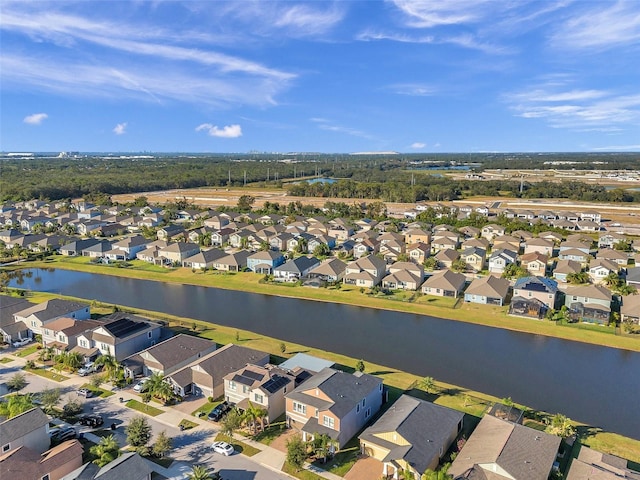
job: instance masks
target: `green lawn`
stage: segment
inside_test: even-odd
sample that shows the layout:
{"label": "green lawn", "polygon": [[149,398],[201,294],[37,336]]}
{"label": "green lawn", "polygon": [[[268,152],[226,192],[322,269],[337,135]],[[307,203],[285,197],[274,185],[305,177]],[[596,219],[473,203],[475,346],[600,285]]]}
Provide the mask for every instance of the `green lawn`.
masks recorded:
{"label": "green lawn", "polygon": [[360,445],[357,436],[355,436],[340,450],[329,460],[325,463],[322,463],[322,460],[318,460],[312,463],[316,467],[325,470],[342,477],[350,470],[358,459],[358,456],[360,452]]}
{"label": "green lawn", "polygon": [[324,478],[310,471],[305,469],[298,471],[292,466],[287,462],[285,462],[281,470],[285,473],[301,480],[324,480]]}
{"label": "green lawn", "polygon": [[165,412],[164,411],[155,407],[143,403],[133,399],[126,402],[125,405],[126,406],[133,409],[145,414],[152,416],[156,416],[161,414]]}
{"label": "green lawn", "polygon": [[0,364],[4,364],[9,363],[14,361],[14,360],[8,357],[4,357],[0,358]]}
{"label": "green lawn", "polygon": [[27,347],[26,347],[15,353],[16,356],[21,357],[25,357],[34,353],[38,350],[39,344],[33,344]]}
{"label": "green lawn", "polygon": [[115,394],[116,393],[97,387],[95,387],[87,383],[85,383],[79,388],[85,388],[93,392],[95,397],[99,397],[106,398],[111,396]]}
{"label": "green lawn", "polygon": [[178,424],[179,428],[181,425],[185,431],[186,430],[194,428],[198,426],[198,424],[189,420],[185,419],[184,419]]}
{"label": "green lawn", "polygon": [[46,369],[43,367],[38,367],[34,369],[30,369],[24,368],[27,372],[41,376],[57,382],[61,382],[69,379],[69,377],[57,373],[50,369]]}
{"label": "green lawn", "polygon": [[253,440],[262,443],[269,446],[272,441],[283,433],[285,429],[285,416],[284,414],[268,425],[264,431],[259,432],[257,435],[253,436]]}
{"label": "green lawn", "polygon": [[250,457],[255,455],[260,452],[260,450],[243,442],[236,439],[220,433],[215,436],[215,441],[223,441],[228,443],[232,445],[236,451]]}
{"label": "green lawn", "polygon": [[192,415],[198,417],[198,413],[202,412],[203,416],[205,416],[216,406],[223,401],[220,399],[213,402],[208,401],[204,404],[194,411],[193,410]]}

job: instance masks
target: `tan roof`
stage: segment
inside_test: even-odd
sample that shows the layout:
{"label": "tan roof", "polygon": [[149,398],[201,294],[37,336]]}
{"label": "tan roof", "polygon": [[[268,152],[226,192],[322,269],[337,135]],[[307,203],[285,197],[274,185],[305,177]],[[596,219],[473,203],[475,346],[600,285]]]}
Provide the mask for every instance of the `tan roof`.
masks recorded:
{"label": "tan roof", "polygon": [[554,270],[555,273],[576,273],[580,272],[582,268],[580,263],[572,260],[559,260]]}
{"label": "tan roof", "polygon": [[488,276],[474,279],[468,288],[466,294],[476,295],[485,297],[500,298],[505,298],[508,292],[510,285],[508,280],[491,275]]}
{"label": "tan roof", "polygon": [[566,294],[568,296],[575,296],[584,297],[603,300],[611,300],[611,293],[608,289],[603,286],[599,285],[590,285],[586,286],[582,286],[570,288],[567,289]]}
{"label": "tan roof", "polygon": [[637,295],[631,295],[623,296],[621,306],[620,311],[623,315],[636,316],[640,316],[640,295],[636,294]]}
{"label": "tan roof", "polygon": [[444,270],[436,273],[426,280],[422,288],[428,287],[431,288],[439,288],[445,290],[451,290],[460,291],[466,282],[466,278],[464,274],[454,272],[450,270]]}

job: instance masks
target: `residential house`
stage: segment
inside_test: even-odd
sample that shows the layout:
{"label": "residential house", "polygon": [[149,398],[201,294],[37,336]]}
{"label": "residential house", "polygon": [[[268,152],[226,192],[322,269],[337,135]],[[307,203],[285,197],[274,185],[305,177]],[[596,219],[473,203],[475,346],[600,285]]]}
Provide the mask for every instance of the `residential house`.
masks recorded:
{"label": "residential house", "polygon": [[338,448],[342,448],[350,439],[368,423],[379,410],[383,401],[383,381],[377,377],[359,372],[351,374],[329,368],[325,368],[286,395],[286,409],[287,423],[292,427],[302,432],[303,440],[308,440],[317,434],[327,434]]}
{"label": "residential house", "polygon": [[549,257],[553,257],[554,242],[543,238],[533,238],[526,241],[524,245],[524,254],[533,253],[540,253],[546,255]]}
{"label": "residential house", "polygon": [[277,267],[273,270],[274,280],[279,281],[296,282],[308,276],[309,272],[314,268],[320,265],[320,261],[316,257],[301,256],[290,260],[283,264]]}
{"label": "residential house", "polygon": [[48,434],[49,422],[48,416],[38,407],[37,407],[0,422],[0,434],[1,456],[22,447],[26,447],[38,453],[46,452],[50,445],[50,439]]}
{"label": "residential house", "polygon": [[213,268],[217,260],[227,256],[227,253],[222,250],[215,248],[203,250],[183,260],[182,265],[184,267],[201,270]]}
{"label": "residential house", "polygon": [[265,365],[269,362],[269,353],[232,344],[228,344],[208,354],[190,364],[168,375],[166,379],[173,387],[175,392],[182,397],[189,395],[211,397],[216,398],[224,394],[224,377],[230,373],[234,372],[248,364]]}
{"label": "residential house", "polygon": [[510,288],[510,285],[508,280],[491,275],[474,279],[465,292],[464,301],[466,302],[496,305],[500,306],[504,305]]}
{"label": "residential house", "polygon": [[457,235],[453,236],[439,236],[439,234],[435,234],[431,244],[431,252],[434,253],[444,250],[450,249],[451,250],[456,250],[460,243]]}
{"label": "residential house", "polygon": [[90,309],[89,305],[72,301],[60,299],[51,299],[18,312],[14,313],[15,322],[23,322],[33,334],[42,334],[43,327],[55,320],[64,317],[81,320],[86,320],[90,318]]}
{"label": "residential house", "polygon": [[609,260],[605,259],[601,259],[595,258],[589,265],[588,273],[590,278],[593,283],[603,283],[607,277],[611,274],[615,274],[617,275],[620,269],[620,265]]}
{"label": "residential house", "polygon": [[567,276],[571,274],[575,274],[582,271],[582,265],[578,262],[571,260],[559,260],[553,270],[553,276],[557,281],[562,282],[567,282]]}
{"label": "residential house", "polygon": [[478,272],[484,269],[486,258],[486,250],[476,247],[473,247],[466,249],[460,254],[460,258],[466,262],[467,268],[475,272]]}
{"label": "residential house", "polygon": [[462,233],[466,239],[476,238],[480,236],[481,232],[481,229],[471,226],[464,226],[459,229],[460,233]]}
{"label": "residential house", "polygon": [[489,241],[484,238],[475,238],[475,237],[464,241],[461,245],[461,249],[465,250],[469,248],[480,248],[486,251],[490,249],[490,245]]}
{"label": "residential house", "polygon": [[501,275],[505,270],[508,265],[517,263],[517,253],[513,251],[504,249],[500,249],[492,252],[488,260],[488,271],[493,274]]}
{"label": "residential house", "polygon": [[453,249],[446,249],[438,251],[434,257],[438,263],[439,266],[446,268],[450,268],[454,262],[460,258],[460,253]]}
{"label": "residential house", "polygon": [[464,413],[404,394],[372,425],[364,430],[359,436],[361,452],[382,462],[382,476],[387,479],[390,475],[396,480],[404,472],[410,472],[414,478],[419,478],[427,469],[435,470],[443,457],[462,430]]}
{"label": "residential house", "polygon": [[158,251],[158,255],[157,262],[166,265],[181,265],[184,261],[200,252],[200,247],[196,244],[184,242],[174,242],[176,243],[171,243]]}
{"label": "residential house", "polygon": [[410,260],[417,264],[423,264],[425,260],[429,257],[430,253],[430,247],[427,243],[418,242],[407,245],[405,250]]}
{"label": "residential house", "polygon": [[62,317],[45,324],[42,329],[42,344],[46,347],[52,348],[58,352],[67,351],[74,348],[77,344],[77,337],[81,334],[102,325],[105,321],[92,319],[80,320],[67,317]]}
{"label": "residential house", "polygon": [[269,364],[264,366],[249,364],[234,372],[230,373],[224,377],[224,392],[225,400],[236,405],[241,411],[247,410],[250,404],[267,411],[266,421],[270,422],[285,414],[286,406],[285,395],[295,388],[295,376],[291,373]]}
{"label": "residential house", "polygon": [[[299,240],[290,233],[286,232],[283,232],[276,235],[269,237],[267,241],[269,245],[270,249],[278,251],[287,251],[289,250],[294,251],[298,246]],[[290,244],[293,248],[289,248]],[[295,242],[291,241],[295,239]],[[298,247],[302,249],[302,246]]]}
{"label": "residential house", "polygon": [[234,233],[234,230],[229,228],[222,228],[221,230],[215,231],[211,233],[211,245],[219,247],[223,246],[228,243],[230,239],[230,235]]}
{"label": "residential house", "polygon": [[154,473],[151,462],[143,458],[136,452],[126,452],[102,467],[90,462],[83,465],[69,474],[65,476],[60,480],[151,480]]}
{"label": "residential house", "polygon": [[92,258],[103,258],[106,253],[112,249],[112,242],[107,240],[101,240],[95,244],[86,248],[81,251],[82,256],[86,256]]}
{"label": "residential house", "polygon": [[630,295],[622,296],[621,299],[620,313],[622,322],[627,322],[635,324],[640,324],[640,295]]}
{"label": "residential house", "polygon": [[328,235],[340,241],[345,241],[352,236],[354,232],[352,227],[345,225],[332,225],[327,232]]}
{"label": "residential house", "polygon": [[629,469],[629,462],[625,459],[609,454],[602,453],[592,449],[581,444],[577,458],[572,458],[568,471],[566,474],[566,480],[640,480],[640,473],[636,470]]}
{"label": "residential house", "polygon": [[550,231],[544,231],[546,232],[541,232],[538,234],[538,238],[544,239],[553,242],[555,246],[555,244],[559,244],[562,240],[562,235],[556,232]]}
{"label": "residential house", "polygon": [[186,233],[184,227],[180,225],[171,224],[159,229],[157,232],[157,240],[169,241],[176,238],[180,236],[184,237]]}
{"label": "residential house", "polygon": [[30,337],[29,329],[24,321],[16,321],[14,314],[21,311],[26,310],[37,305],[22,298],[5,295],[0,295],[0,334],[3,341],[9,344],[18,340]]}
{"label": "residential house", "polygon": [[626,281],[627,285],[633,286],[640,289],[640,262],[636,262],[637,266],[627,269],[626,276]]}
{"label": "residential house", "polygon": [[297,371],[304,370],[313,374],[317,373],[326,368],[334,367],[335,363],[331,361],[303,353],[297,353],[280,364],[278,367],[292,374],[297,374]]}
{"label": "residential house", "polygon": [[424,278],[424,269],[421,265],[410,262],[396,262],[389,267],[389,274],[382,279],[382,287],[391,290],[399,289],[406,290],[417,290],[423,282]]}
{"label": "residential house", "polygon": [[511,233],[512,236],[517,238],[522,242],[526,242],[534,238],[533,234],[531,232],[524,230],[516,230],[512,232]]}
{"label": "residential house", "polygon": [[538,276],[545,276],[547,270],[549,258],[547,255],[535,252],[525,254],[520,257],[520,261],[522,268],[526,269],[531,275]]}
{"label": "residential house", "polygon": [[149,376],[154,373],[166,376],[196,361],[200,358],[216,350],[216,343],[204,338],[183,334],[179,334],[126,358],[122,363],[127,377],[134,377],[138,375]]}
{"label": "residential house", "polygon": [[214,213],[204,220],[204,226],[212,228],[216,230],[221,230],[229,224],[229,218],[218,214]]}
{"label": "residential house", "polygon": [[346,263],[337,258],[334,257],[328,258],[311,270],[308,275],[311,278],[317,278],[327,282],[337,282],[342,281],[347,265]]}
{"label": "residential house", "polygon": [[272,274],[275,268],[283,264],[286,260],[284,256],[279,252],[268,250],[264,251],[259,251],[247,257],[247,268],[256,273],[265,274]]}
{"label": "residential house", "polygon": [[22,479],[47,480],[59,480],[76,469],[82,466],[83,445],[76,439],[66,441],[42,453],[24,446],[0,456],[0,477],[6,479],[13,478],[18,474]]}
{"label": "residential house", "polygon": [[322,245],[326,245],[331,250],[336,247],[336,239],[332,237],[325,235],[321,234],[317,234],[313,238],[308,239],[308,251],[314,252],[318,246]]}
{"label": "residential house", "polygon": [[102,319],[107,322],[91,331],[77,336],[78,350],[84,353],[79,349],[89,349],[96,348],[104,355],[111,355],[120,361],[157,343],[161,337],[162,331],[161,325],[144,318],[119,312]]}
{"label": "residential house", "polygon": [[153,242],[148,244],[147,244],[145,249],[141,251],[136,254],[136,258],[139,260],[154,264],[157,263],[160,256],[160,251],[168,246],[167,242],[161,240],[157,240]]}
{"label": "residential house", "polygon": [[244,270],[247,266],[247,260],[251,253],[245,250],[241,250],[241,251],[229,254],[224,257],[218,259],[214,261],[213,267],[217,270],[233,272],[239,272]]}
{"label": "residential house", "polygon": [[602,285],[589,285],[587,286],[571,287],[566,290],[565,295],[565,304],[569,310],[570,317],[574,320],[586,322],[603,324],[608,322],[610,317],[612,296],[610,291]]}
{"label": "residential house", "polygon": [[344,277],[344,283],[357,286],[371,288],[379,284],[386,273],[387,266],[385,261],[373,255],[369,255],[347,264]]}
{"label": "residential house", "polygon": [[494,480],[547,480],[551,472],[562,438],[489,415],[485,415],[482,419],[452,463],[447,473],[456,480],[490,478]]}
{"label": "residential house", "polygon": [[131,260],[136,258],[137,253],[147,248],[147,245],[150,243],[147,239],[140,235],[135,235],[137,236],[128,237],[113,244],[113,250],[106,252],[105,257],[111,260],[118,261],[127,260]]}
{"label": "residential house", "polygon": [[625,268],[629,261],[629,255],[625,252],[620,251],[608,248],[599,250],[596,254],[596,259],[604,259],[609,260],[619,265],[623,268]]}
{"label": "residential house", "polygon": [[353,248],[353,254],[354,258],[361,258],[373,254],[378,253],[380,248],[380,244],[377,240],[365,239],[360,242],[356,242]]}
{"label": "residential house", "polygon": [[463,292],[466,282],[466,276],[463,274],[454,272],[447,269],[434,274],[427,279],[422,286],[422,292],[426,294],[431,295],[457,298]]}
{"label": "residential house", "polygon": [[628,238],[624,235],[613,232],[604,232],[599,236],[598,243],[598,248],[601,249],[606,248],[613,249],[616,244],[620,242],[627,242]]}
{"label": "residential house", "polygon": [[403,231],[404,237],[404,242],[408,245],[414,244],[418,243],[429,244],[431,240],[431,233],[424,230],[416,228],[408,229]]}
{"label": "residential house", "polygon": [[89,239],[82,239],[73,241],[67,244],[60,247],[60,254],[66,256],[78,256],[83,255],[84,250],[97,244],[102,243],[97,239],[91,238]]}
{"label": "residential house", "polygon": [[494,249],[506,249],[518,252],[520,251],[520,238],[509,235],[502,235],[493,238],[492,244]]}
{"label": "residential house", "polygon": [[491,242],[492,242],[495,237],[499,237],[505,234],[505,228],[499,225],[495,224],[489,224],[482,227],[481,232],[481,236]]}
{"label": "residential house", "polygon": [[558,258],[561,260],[571,260],[579,262],[584,266],[586,266],[591,258],[590,251],[590,247],[583,243],[577,242],[563,242],[560,247]]}
{"label": "residential house", "polygon": [[544,277],[531,276],[517,279],[513,287],[513,297],[511,300],[509,308],[509,314],[534,318],[541,319],[545,316],[548,310],[555,309],[558,292],[557,281]]}

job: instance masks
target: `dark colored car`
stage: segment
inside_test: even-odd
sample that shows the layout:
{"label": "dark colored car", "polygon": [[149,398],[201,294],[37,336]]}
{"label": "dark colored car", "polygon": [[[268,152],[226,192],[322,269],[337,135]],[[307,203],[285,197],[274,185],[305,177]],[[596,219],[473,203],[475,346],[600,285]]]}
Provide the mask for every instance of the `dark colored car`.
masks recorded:
{"label": "dark colored car", "polygon": [[227,401],[223,401],[211,410],[207,417],[209,420],[216,421],[220,421],[227,412],[231,410],[232,406]]}
{"label": "dark colored car", "polygon": [[104,423],[102,416],[93,414],[88,415],[84,415],[79,418],[79,423],[82,425],[92,427],[97,427],[103,425]]}

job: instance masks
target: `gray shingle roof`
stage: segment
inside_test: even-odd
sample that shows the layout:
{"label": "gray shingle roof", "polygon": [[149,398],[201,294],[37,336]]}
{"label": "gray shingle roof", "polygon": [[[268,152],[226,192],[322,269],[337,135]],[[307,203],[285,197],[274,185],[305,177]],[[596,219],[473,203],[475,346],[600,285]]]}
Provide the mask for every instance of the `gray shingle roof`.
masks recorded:
{"label": "gray shingle roof", "polygon": [[52,299],[15,313],[23,318],[34,314],[39,320],[44,321],[63,316],[69,313],[74,312],[89,307],[89,305],[72,301],[60,299]]}
{"label": "gray shingle roof", "polygon": [[[48,424],[48,418],[40,408],[34,408],[0,423],[0,438],[3,444],[10,443],[34,431],[39,429]],[[42,433],[46,436],[46,431]]]}
{"label": "gray shingle roof", "polygon": [[95,480],[142,480],[147,478],[153,471],[149,463],[138,454],[134,452],[130,452],[124,454],[101,468],[95,476]]}
{"label": "gray shingle roof", "polygon": [[[446,452],[449,447],[449,437],[458,431],[458,426],[464,418],[464,413],[460,412],[406,395],[402,395],[373,425],[365,430],[359,437],[364,443],[378,445],[390,450],[385,460],[389,461],[403,459],[419,472],[424,472],[430,465],[435,458],[439,458],[441,451]],[[380,438],[376,435],[392,432],[396,433],[410,444],[402,445]]]}

